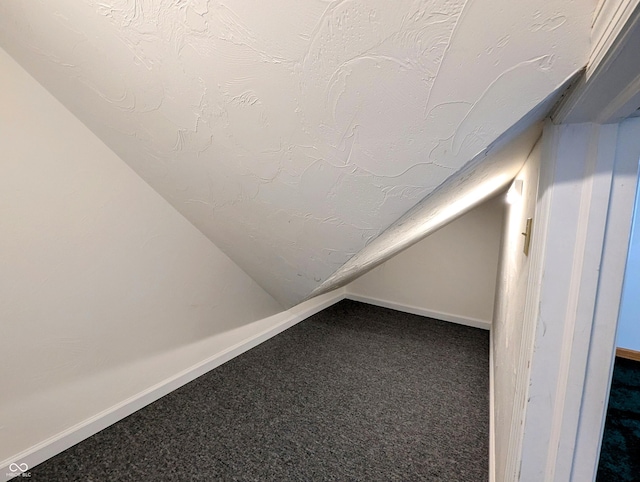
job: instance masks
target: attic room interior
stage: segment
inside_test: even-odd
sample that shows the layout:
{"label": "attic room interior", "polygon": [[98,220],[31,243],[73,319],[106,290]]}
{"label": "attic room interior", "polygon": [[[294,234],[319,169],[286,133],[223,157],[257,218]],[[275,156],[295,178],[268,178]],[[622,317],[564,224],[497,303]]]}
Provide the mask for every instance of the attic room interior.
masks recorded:
{"label": "attic room interior", "polygon": [[606,481],[599,463],[616,351],[616,336],[627,265],[640,158],[640,8],[635,0],[544,1],[474,0],[319,0],[273,4],[251,0],[57,0],[0,2],[0,349],[0,477],[52,480],[368,480]]}

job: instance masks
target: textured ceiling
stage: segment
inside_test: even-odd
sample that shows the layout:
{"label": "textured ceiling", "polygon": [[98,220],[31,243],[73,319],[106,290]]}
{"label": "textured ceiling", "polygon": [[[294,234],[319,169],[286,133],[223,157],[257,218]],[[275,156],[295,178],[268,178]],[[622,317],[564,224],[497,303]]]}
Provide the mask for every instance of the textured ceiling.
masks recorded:
{"label": "textured ceiling", "polygon": [[0,44],[129,165],[280,302],[290,306],[308,295],[364,246],[479,153],[587,63],[591,15],[595,2],[558,0],[410,1],[231,0],[159,1],[74,0],[40,1],[6,0],[0,3]]}

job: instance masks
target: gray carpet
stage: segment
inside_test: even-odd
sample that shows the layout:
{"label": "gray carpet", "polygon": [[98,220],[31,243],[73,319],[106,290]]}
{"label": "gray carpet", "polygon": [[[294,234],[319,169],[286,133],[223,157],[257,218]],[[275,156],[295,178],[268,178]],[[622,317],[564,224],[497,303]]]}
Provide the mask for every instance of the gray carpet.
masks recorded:
{"label": "gray carpet", "polygon": [[488,332],[345,300],[310,318],[31,470],[32,480],[51,481],[162,481],[166,480],[313,481],[319,480],[408,481],[420,480],[480,482],[488,479]]}

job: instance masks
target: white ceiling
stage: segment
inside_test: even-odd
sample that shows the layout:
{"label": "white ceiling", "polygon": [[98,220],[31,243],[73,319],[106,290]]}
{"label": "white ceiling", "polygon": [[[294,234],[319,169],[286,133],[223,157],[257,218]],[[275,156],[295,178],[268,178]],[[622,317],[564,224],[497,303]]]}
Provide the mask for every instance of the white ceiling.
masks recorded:
{"label": "white ceiling", "polygon": [[255,0],[186,1],[86,0],[29,1],[7,0],[0,2],[0,44],[155,189],[279,301],[290,306],[303,299],[374,238],[512,126],[587,62],[593,1],[544,0],[425,1],[401,0],[282,0],[274,3]]}

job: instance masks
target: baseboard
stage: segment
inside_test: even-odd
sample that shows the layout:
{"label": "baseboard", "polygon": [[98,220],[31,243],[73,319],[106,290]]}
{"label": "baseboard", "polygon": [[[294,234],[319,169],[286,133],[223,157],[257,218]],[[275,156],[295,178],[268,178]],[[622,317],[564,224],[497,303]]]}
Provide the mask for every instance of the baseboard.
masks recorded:
{"label": "baseboard", "polygon": [[635,361],[640,361],[640,352],[638,351],[633,350],[625,348],[621,348],[619,347],[617,348],[616,349],[616,356],[619,357]]}
{"label": "baseboard", "polygon": [[361,295],[347,292],[345,298],[378,306],[427,317],[449,322],[472,327],[488,330],[491,328],[491,323],[487,321],[452,314],[429,310],[421,308],[402,304],[395,302],[380,299]]}
{"label": "baseboard", "polygon": [[[137,394],[18,454],[0,462],[0,480],[8,480],[18,476],[27,466],[26,473],[31,468],[60,453],[135,412],[215,368],[249,350],[324,309],[344,299],[345,295],[344,288],[313,298],[282,313],[273,316],[274,322],[273,326],[244,340],[153,386]],[[15,469],[20,464],[21,470]],[[10,467],[16,470],[11,472]]]}

